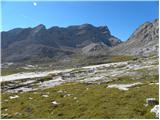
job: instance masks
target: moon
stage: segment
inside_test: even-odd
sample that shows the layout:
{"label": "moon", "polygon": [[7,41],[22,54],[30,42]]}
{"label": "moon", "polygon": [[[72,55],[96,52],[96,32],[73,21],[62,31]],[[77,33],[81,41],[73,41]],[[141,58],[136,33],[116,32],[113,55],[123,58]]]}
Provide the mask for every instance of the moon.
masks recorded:
{"label": "moon", "polygon": [[37,6],[37,3],[35,2],[32,3],[34,4],[32,5]]}

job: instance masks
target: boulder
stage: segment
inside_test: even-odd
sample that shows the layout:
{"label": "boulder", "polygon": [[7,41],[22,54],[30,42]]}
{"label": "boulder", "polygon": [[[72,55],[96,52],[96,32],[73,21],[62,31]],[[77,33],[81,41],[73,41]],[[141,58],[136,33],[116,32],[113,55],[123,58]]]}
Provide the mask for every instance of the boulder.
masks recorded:
{"label": "boulder", "polygon": [[46,98],[50,96],[46,95],[42,95],[42,97],[45,97]]}
{"label": "boulder", "polygon": [[10,99],[14,99],[20,97],[17,95],[13,96],[10,96]]}
{"label": "boulder", "polygon": [[147,98],[146,101],[147,104],[150,105],[157,105],[158,103],[158,101],[154,98]]}
{"label": "boulder", "polygon": [[53,107],[57,107],[59,103],[56,102],[58,101],[54,101],[52,102],[51,102]]}
{"label": "boulder", "polygon": [[156,113],[155,114],[155,118],[159,118],[159,105],[155,105],[151,110],[150,112]]}

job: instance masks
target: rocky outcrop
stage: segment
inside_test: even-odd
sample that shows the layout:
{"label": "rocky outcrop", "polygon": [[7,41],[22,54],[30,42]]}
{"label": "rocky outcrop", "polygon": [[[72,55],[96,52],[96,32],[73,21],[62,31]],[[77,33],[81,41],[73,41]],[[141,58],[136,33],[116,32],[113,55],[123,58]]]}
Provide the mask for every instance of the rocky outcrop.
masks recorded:
{"label": "rocky outcrop", "polygon": [[127,41],[122,44],[121,44],[117,46],[111,50],[111,54],[126,55],[131,55],[146,56],[156,54],[158,55],[158,50],[159,44],[158,46],[159,34],[159,19],[157,19],[152,22],[147,22],[142,25],[137,29],[135,31]]}
{"label": "rocky outcrop", "polygon": [[159,116],[159,105],[155,105],[151,110],[150,112],[155,113],[155,118],[157,118],[158,120]]}
{"label": "rocky outcrop", "polygon": [[82,50],[82,54],[89,56],[95,56],[102,55],[106,55],[108,53],[109,49],[112,49],[103,43],[92,43],[88,45],[83,48],[82,48],[81,52]]}

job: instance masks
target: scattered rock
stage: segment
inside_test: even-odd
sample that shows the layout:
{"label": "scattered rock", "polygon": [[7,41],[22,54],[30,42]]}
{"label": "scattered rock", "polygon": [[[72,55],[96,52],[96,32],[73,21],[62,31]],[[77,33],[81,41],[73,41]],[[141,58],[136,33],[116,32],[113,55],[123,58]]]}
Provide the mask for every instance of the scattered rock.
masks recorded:
{"label": "scattered rock", "polygon": [[[26,73],[21,73],[21,77],[22,76],[23,76],[27,79],[24,80],[24,78],[21,80],[17,79],[17,75],[18,77],[20,73],[15,75],[14,77],[15,79],[12,79],[12,82],[4,86],[2,86],[2,91],[10,92],[15,93],[20,92],[24,92],[33,91],[33,94],[40,94],[36,90],[40,89],[44,89],[52,87],[59,85],[63,83],[72,82],[79,82],[84,84],[89,85],[94,83],[101,84],[111,81],[112,81],[112,78],[116,78],[115,79],[122,76],[131,76],[131,80],[137,79],[137,80],[143,76],[144,75],[139,72],[138,74],[136,70],[142,69],[146,69],[153,68],[153,70],[152,71],[158,68],[158,64],[156,65],[151,65],[152,62],[153,64],[153,60],[151,59],[148,60],[144,59],[142,64],[136,63],[138,62],[133,62],[129,64],[126,61],[124,62],[109,63],[105,64],[93,65],[82,67],[82,70],[78,68],[72,69],[67,69],[56,71],[57,70],[52,71],[40,72]],[[30,82],[36,81],[37,77],[44,77],[49,74],[53,74],[55,76],[52,80],[48,80],[41,83],[31,83],[34,85],[30,85],[24,86],[22,85],[27,83],[26,82],[30,84]],[[114,88],[118,88],[122,90],[127,90],[131,87],[137,86],[136,87],[136,88],[140,87],[132,84],[116,84],[114,85],[110,85],[107,87]],[[74,78],[70,77],[68,78],[70,79],[64,79],[61,77],[65,74],[70,75],[71,72],[76,75],[75,76]],[[57,93],[66,94],[67,94],[67,91],[60,89],[62,90],[57,90]],[[15,87],[17,84],[17,80],[20,84],[20,87]],[[156,84],[156,85],[159,83],[149,83],[149,85]],[[9,74],[8,78],[9,76],[10,80],[14,76],[10,76]],[[42,75],[39,73],[45,73],[44,76],[40,76]],[[27,77],[31,75],[32,75],[31,79]],[[121,66],[125,66],[126,67],[118,68]],[[158,63],[158,60],[156,60],[154,61]],[[47,91],[46,93],[42,93],[44,94],[48,94]],[[65,97],[68,96],[70,95],[66,95]],[[3,76],[6,78],[7,76]],[[36,76],[32,76],[34,75],[36,75]],[[85,89],[88,90],[88,88]],[[135,70],[134,72],[132,71]]]}
{"label": "scattered rock", "polygon": [[28,98],[31,100],[34,98],[30,97]]}
{"label": "scattered rock", "polygon": [[118,88],[118,89],[126,91],[127,90],[131,87],[133,87],[137,85],[141,84],[143,83],[138,82],[137,83],[129,84],[118,84],[108,85],[107,89],[108,88]]}
{"label": "scattered rock", "polygon": [[43,88],[47,88],[59,85],[65,82],[63,81],[61,76],[60,76],[56,78],[51,80],[45,81],[42,83],[41,82],[39,87],[43,89]]}
{"label": "scattered rock", "polygon": [[17,95],[13,96],[10,96],[10,99],[14,99],[20,97]]}
{"label": "scattered rock", "polygon": [[15,115],[21,115],[21,113],[17,112],[16,111]]}
{"label": "scattered rock", "polygon": [[58,91],[56,92],[58,93],[63,93],[65,91],[60,90]]}
{"label": "scattered rock", "polygon": [[50,96],[46,95],[42,95],[42,97],[45,97],[46,98]]}
{"label": "scattered rock", "polygon": [[76,97],[72,98],[75,100],[78,98]]}
{"label": "scattered rock", "polygon": [[152,112],[156,114],[155,117],[155,118],[159,118],[159,105],[155,105],[151,110],[150,112]]}
{"label": "scattered rock", "polygon": [[67,94],[67,96],[71,96],[71,94]]}
{"label": "scattered rock", "polygon": [[159,83],[151,83],[148,85],[159,85]]}
{"label": "scattered rock", "polygon": [[149,104],[144,104],[145,107],[149,106],[147,105]]}
{"label": "scattered rock", "polygon": [[157,105],[158,104],[158,100],[157,102],[156,98],[147,98],[146,101],[147,104],[150,105]]}
{"label": "scattered rock", "polygon": [[52,101],[54,102],[51,102],[53,107],[57,107],[59,103],[55,102],[57,101]]}
{"label": "scattered rock", "polygon": [[65,95],[64,96],[64,97],[71,96],[71,94],[67,94]]}

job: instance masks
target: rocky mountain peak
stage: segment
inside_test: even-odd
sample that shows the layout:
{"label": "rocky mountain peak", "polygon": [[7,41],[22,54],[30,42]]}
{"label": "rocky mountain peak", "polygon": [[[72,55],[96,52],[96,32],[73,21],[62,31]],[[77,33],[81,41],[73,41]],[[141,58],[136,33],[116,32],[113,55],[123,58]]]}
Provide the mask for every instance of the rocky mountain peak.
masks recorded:
{"label": "rocky mountain peak", "polygon": [[46,29],[45,25],[41,24],[33,28],[33,32],[36,33],[40,31],[41,30],[42,30]]}
{"label": "rocky mountain peak", "polygon": [[159,20],[157,19],[152,22],[146,22],[136,29],[131,36],[127,41],[120,45],[119,45],[112,50],[112,53],[121,54],[134,55],[143,56],[147,56],[152,54],[158,54],[158,50],[159,30]]}
{"label": "rocky mountain peak", "polygon": [[86,23],[81,25],[80,24],[79,29],[85,29],[94,28],[94,26],[90,24]]}
{"label": "rocky mountain peak", "polygon": [[107,26],[101,26],[97,28],[102,32],[106,33],[107,32],[109,34],[111,34],[110,31]]}
{"label": "rocky mountain peak", "polygon": [[37,25],[34,29],[45,29],[46,28],[45,25],[41,24]]}

